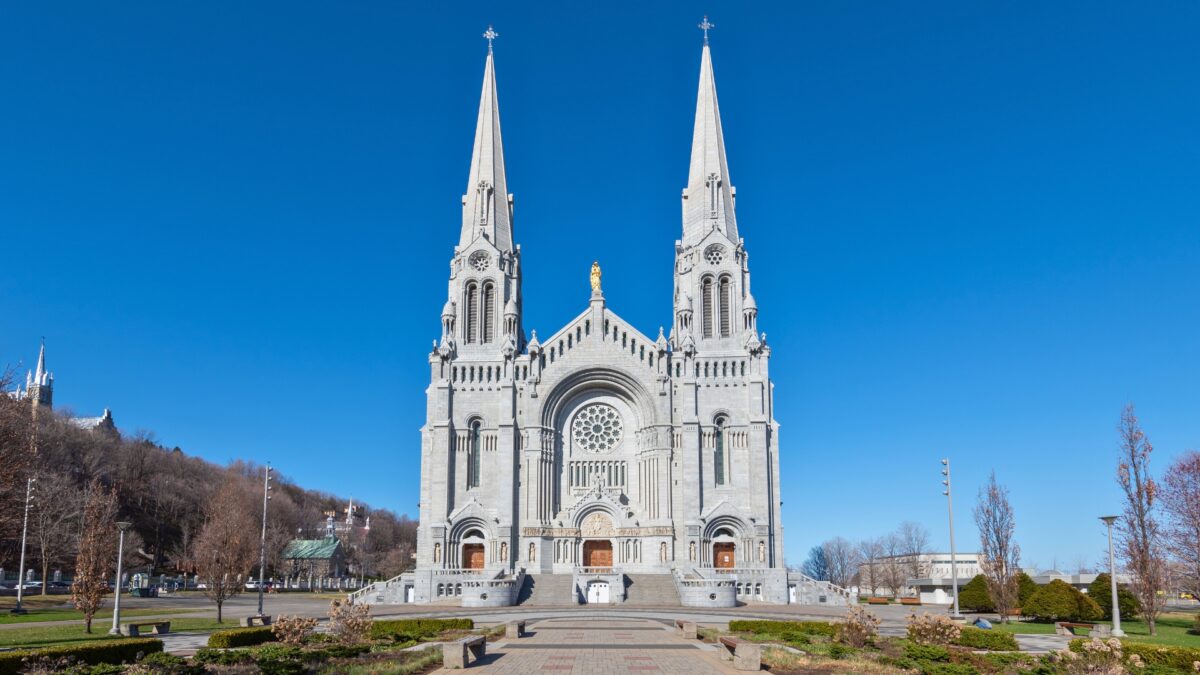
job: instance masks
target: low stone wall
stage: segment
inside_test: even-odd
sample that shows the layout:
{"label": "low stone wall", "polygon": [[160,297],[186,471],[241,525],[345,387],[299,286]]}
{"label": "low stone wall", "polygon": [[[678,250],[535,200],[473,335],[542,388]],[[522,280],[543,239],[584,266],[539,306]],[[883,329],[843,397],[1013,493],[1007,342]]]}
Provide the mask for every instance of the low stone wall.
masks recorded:
{"label": "low stone wall", "polygon": [[725,608],[737,606],[736,581],[732,578],[705,578],[696,573],[686,574],[675,572],[674,578],[681,604],[686,607]]}
{"label": "low stone wall", "polygon": [[524,581],[524,569],[512,577],[488,579],[475,579],[464,581],[461,596],[461,607],[503,607],[515,605],[521,587]]}

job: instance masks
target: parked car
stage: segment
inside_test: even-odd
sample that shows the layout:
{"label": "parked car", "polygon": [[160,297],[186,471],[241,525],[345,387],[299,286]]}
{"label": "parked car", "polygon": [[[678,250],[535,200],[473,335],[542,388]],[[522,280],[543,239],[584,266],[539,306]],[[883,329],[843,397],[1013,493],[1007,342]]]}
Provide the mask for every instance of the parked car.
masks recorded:
{"label": "parked car", "polygon": [[49,583],[48,587],[55,589],[69,589],[72,584],[64,581],[54,581]]}

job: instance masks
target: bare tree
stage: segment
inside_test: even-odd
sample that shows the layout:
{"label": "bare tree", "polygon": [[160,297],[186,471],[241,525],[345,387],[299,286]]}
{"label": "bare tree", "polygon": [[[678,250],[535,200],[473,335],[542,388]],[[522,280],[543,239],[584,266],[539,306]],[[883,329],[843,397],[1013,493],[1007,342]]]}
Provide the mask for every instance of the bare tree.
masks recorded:
{"label": "bare tree", "polygon": [[32,412],[29,399],[19,401],[7,395],[13,379],[11,369],[0,370],[0,539],[13,539],[20,534],[22,506],[25,495],[26,480],[31,460],[30,445],[33,437]]}
{"label": "bare tree", "polygon": [[1185,453],[1176,459],[1166,472],[1163,484],[1162,495],[1163,506],[1169,517],[1169,523],[1166,533],[1169,547],[1179,563],[1179,585],[1195,597],[1200,597],[1200,453],[1193,450]]}
{"label": "bare tree", "polygon": [[108,583],[116,562],[118,533],[115,523],[118,512],[116,492],[106,488],[97,481],[93,481],[88,487],[83,512],[83,526],[77,555],[74,581],[71,588],[73,605],[84,614],[85,632],[90,633],[93,618],[109,590]]}
{"label": "bare tree", "polygon": [[900,524],[898,533],[902,541],[903,552],[908,562],[908,575],[913,578],[920,578],[926,575],[927,566],[922,560],[923,556],[929,553],[930,545],[930,536],[928,530],[921,525],[911,521],[906,521]]}
{"label": "bare tree", "polygon": [[860,587],[866,586],[868,595],[875,595],[882,576],[880,566],[880,560],[883,555],[883,544],[879,538],[861,540],[857,547],[859,562],[859,568],[858,572]]}
{"label": "bare tree", "polygon": [[850,586],[858,564],[858,556],[855,546],[847,540],[841,537],[835,537],[822,544],[828,568],[829,581],[835,585],[845,588]]}
{"label": "bare tree", "polygon": [[898,597],[903,591],[909,567],[903,549],[903,541],[898,533],[889,533],[881,539],[883,556],[881,560],[882,566],[881,574],[885,583],[891,591],[894,597]]}
{"label": "bare tree", "polygon": [[1124,516],[1118,525],[1121,554],[1132,577],[1131,590],[1138,598],[1151,635],[1156,635],[1156,620],[1165,605],[1166,595],[1158,592],[1165,589],[1167,567],[1163,552],[1162,534],[1155,513],[1159,488],[1151,476],[1149,462],[1153,448],[1140,426],[1134,407],[1131,403],[1123,410],[1118,428],[1120,451],[1117,478],[1125,496]]}
{"label": "bare tree", "polygon": [[194,564],[200,581],[205,585],[204,594],[217,604],[218,622],[222,622],[223,602],[243,591],[246,576],[257,561],[259,524],[253,514],[253,504],[249,497],[249,485],[240,478],[230,477],[214,495],[207,509],[207,519],[193,546]]}
{"label": "bare tree", "polygon": [[51,565],[61,562],[74,546],[78,533],[77,523],[84,505],[84,493],[76,487],[71,480],[61,475],[49,474],[39,477],[37,492],[30,515],[30,534],[37,549],[41,565],[42,595],[46,595],[48,591],[49,569]]}
{"label": "bare tree", "polygon": [[1019,563],[1020,555],[1019,545],[1014,541],[1015,520],[1007,489],[997,483],[993,470],[988,483],[980,489],[974,512],[974,518],[980,534],[980,564],[985,577],[989,593],[1002,621],[1008,622],[1007,612],[1016,606],[1018,595],[1017,575],[1020,571]]}

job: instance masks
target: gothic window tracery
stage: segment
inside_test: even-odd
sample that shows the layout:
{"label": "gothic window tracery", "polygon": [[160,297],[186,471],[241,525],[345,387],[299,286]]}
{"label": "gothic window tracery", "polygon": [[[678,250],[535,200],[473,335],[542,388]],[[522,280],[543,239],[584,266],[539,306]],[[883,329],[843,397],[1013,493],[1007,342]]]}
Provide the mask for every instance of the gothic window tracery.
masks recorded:
{"label": "gothic window tracery", "polygon": [[489,281],[483,286],[482,301],[482,343],[489,343],[493,341],[495,336],[495,285]]}
{"label": "gothic window tracery", "polygon": [[581,409],[576,415],[572,425],[572,435],[577,447],[589,452],[600,453],[610,452],[620,443],[622,435],[622,423],[620,415],[613,407],[603,403],[593,403]]}
{"label": "gothic window tracery", "polygon": [[729,276],[722,276],[719,285],[719,324],[721,337],[729,337],[731,332],[731,323],[732,285]]}
{"label": "gothic window tracery", "polygon": [[723,259],[724,253],[724,248],[719,244],[713,244],[705,249],[704,256],[707,262],[712,265],[719,265]]}
{"label": "gothic window tracery", "polygon": [[724,485],[726,481],[726,462],[725,433],[726,419],[723,417],[718,417],[715,422],[714,455],[714,476],[716,485]]}
{"label": "gothic window tracery", "polygon": [[702,333],[703,337],[708,338],[712,337],[714,325],[713,281],[712,277],[705,277],[701,283],[702,309]]}
{"label": "gothic window tracery", "polygon": [[465,332],[466,330],[465,341],[468,343],[474,343],[478,340],[479,326],[479,291],[478,284],[474,282],[467,283],[465,292],[466,298],[465,305],[466,311]]}

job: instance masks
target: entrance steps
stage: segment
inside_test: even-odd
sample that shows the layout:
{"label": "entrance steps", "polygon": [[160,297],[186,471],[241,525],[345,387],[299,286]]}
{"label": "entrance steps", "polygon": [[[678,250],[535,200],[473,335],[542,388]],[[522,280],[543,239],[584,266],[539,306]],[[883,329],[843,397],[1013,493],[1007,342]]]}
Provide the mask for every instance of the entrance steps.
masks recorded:
{"label": "entrance steps", "polygon": [[626,574],[626,600],[624,604],[628,606],[680,606],[680,599],[672,575],[668,574]]}
{"label": "entrance steps", "polygon": [[526,574],[524,584],[519,592],[516,604],[524,606],[573,606],[578,604],[575,592],[573,575],[568,574]]}

